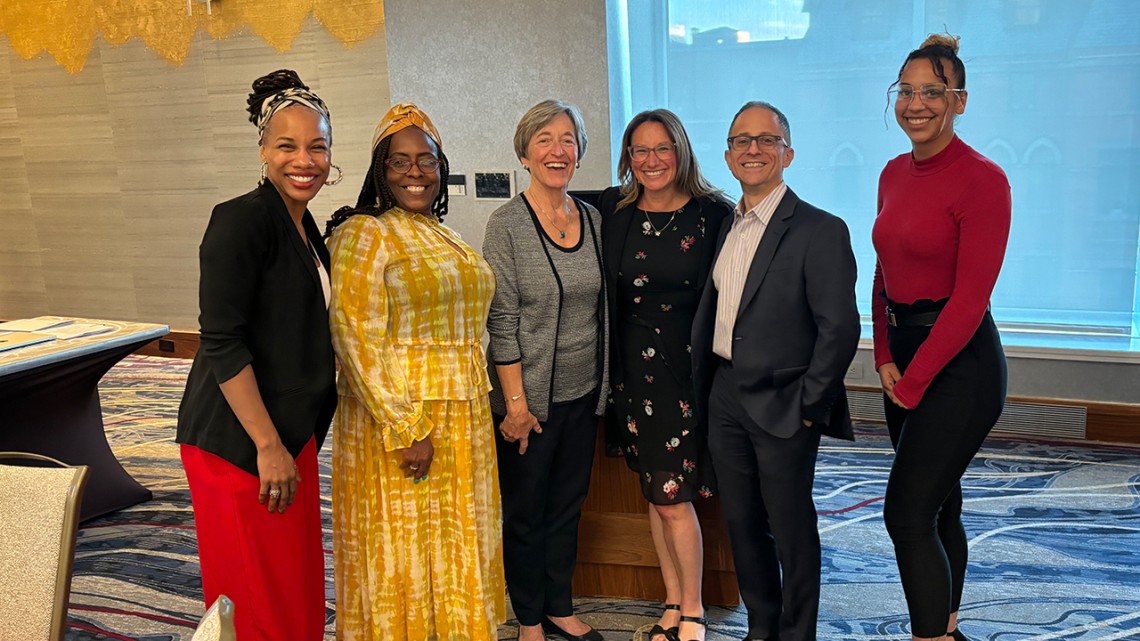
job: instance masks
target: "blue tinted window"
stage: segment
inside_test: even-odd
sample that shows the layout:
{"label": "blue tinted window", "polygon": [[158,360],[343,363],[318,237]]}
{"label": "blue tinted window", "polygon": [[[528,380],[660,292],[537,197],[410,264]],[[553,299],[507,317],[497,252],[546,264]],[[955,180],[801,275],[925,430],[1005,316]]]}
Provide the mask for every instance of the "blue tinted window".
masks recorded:
{"label": "blue tinted window", "polygon": [[729,120],[742,103],[760,98],[779,106],[790,119],[795,160],[784,176],[800,196],[847,220],[860,269],[858,296],[862,312],[869,317],[874,252],[869,236],[875,213],[877,179],[885,162],[911,148],[888,107],[886,89],[895,80],[905,56],[930,33],[947,30],[962,37],[960,52],[967,66],[968,107],[955,126],[961,138],[1002,166],[1011,181],[1014,210],[1008,257],[992,298],[995,317],[1021,343],[1140,351],[1140,288],[1138,284],[1140,224],[1140,2],[1129,0],[972,0],[884,0],[849,2],[809,0],[610,0],[610,40],[611,68],[612,132],[617,142],[630,115],[662,105],[676,111],[686,125],[705,174],[734,198],[740,192],[723,159]]}

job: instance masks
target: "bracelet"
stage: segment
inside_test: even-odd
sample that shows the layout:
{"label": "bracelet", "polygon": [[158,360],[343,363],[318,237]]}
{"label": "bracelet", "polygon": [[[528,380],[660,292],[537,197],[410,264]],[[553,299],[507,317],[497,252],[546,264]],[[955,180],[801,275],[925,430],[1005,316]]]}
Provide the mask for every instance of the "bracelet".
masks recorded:
{"label": "bracelet", "polygon": [[518,401],[520,399],[524,396],[525,392],[517,395],[510,396],[509,399],[512,402]]}

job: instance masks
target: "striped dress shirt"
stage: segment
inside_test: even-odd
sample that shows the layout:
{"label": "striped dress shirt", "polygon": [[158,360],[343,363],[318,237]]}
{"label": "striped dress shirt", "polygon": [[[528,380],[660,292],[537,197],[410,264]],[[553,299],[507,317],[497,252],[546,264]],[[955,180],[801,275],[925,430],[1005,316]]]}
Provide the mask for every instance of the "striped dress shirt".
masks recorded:
{"label": "striped dress shirt", "polygon": [[713,270],[713,281],[718,294],[713,344],[713,352],[728,361],[732,361],[733,331],[739,309],[744,286],[757,248],[776,208],[787,190],[786,183],[782,182],[748,212],[742,211],[744,200],[739,201],[734,210],[733,220]]}

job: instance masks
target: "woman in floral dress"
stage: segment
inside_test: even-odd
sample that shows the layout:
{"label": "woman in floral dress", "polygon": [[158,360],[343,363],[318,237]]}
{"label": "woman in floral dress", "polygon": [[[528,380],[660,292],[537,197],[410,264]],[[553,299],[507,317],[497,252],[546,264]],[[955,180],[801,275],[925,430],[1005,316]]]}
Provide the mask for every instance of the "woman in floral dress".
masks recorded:
{"label": "woman in floral dress", "polygon": [[703,615],[701,596],[703,552],[700,528],[692,502],[697,498],[711,496],[714,486],[704,430],[692,407],[694,394],[689,347],[693,317],[711,266],[720,224],[732,208],[702,176],[685,131],[675,113],[662,109],[638,113],[626,128],[618,171],[622,184],[603,193],[600,202],[603,224],[603,240],[611,314],[611,400],[607,413],[607,435],[611,449],[619,448],[631,470],[639,475],[643,494],[650,504],[651,530],[666,589],[665,611],[651,632],[651,640],[699,637],[704,627],[680,620],[682,614],[697,618]]}

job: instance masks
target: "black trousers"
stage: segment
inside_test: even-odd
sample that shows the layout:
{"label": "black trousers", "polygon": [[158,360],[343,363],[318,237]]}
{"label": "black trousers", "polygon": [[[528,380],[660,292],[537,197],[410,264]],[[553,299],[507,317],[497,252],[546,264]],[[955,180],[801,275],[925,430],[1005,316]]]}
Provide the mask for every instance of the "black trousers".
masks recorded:
{"label": "black trousers", "polygon": [[[884,522],[892,540],[911,619],[912,634],[921,638],[945,635],[950,613],[959,609],[968,557],[967,538],[961,521],[962,499],[960,479],[1002,412],[1006,391],[1006,362],[994,321],[988,311],[970,342],[935,377],[917,407],[910,410],[901,409],[884,395],[886,419],[896,453],[887,485],[884,510]],[[930,332],[930,327],[889,327],[889,348],[896,364],[903,373]]]}
{"label": "black trousers", "polygon": [[722,363],[715,374],[709,401],[709,444],[728,527],[740,592],[748,613],[749,637],[787,641],[815,641],[820,593],[821,549],[812,491],[820,434],[818,430],[804,427],[787,439],[775,437],[751,420],[740,402],[731,367]]}
{"label": "black trousers", "polygon": [[596,392],[576,400],[552,405],[547,421],[541,422],[542,434],[531,434],[525,455],[518,454],[518,443],[506,443],[498,428],[504,417],[494,416],[503,521],[504,571],[513,609],[520,625],[538,625],[544,616],[568,616],[572,614],[572,580],[575,568],[581,507],[587,495],[596,439],[598,420],[594,413],[597,403]]}

